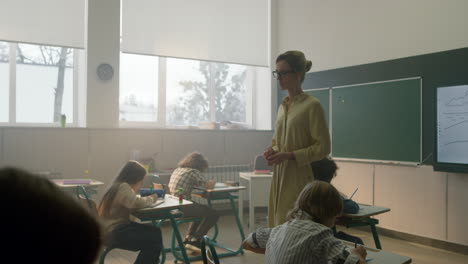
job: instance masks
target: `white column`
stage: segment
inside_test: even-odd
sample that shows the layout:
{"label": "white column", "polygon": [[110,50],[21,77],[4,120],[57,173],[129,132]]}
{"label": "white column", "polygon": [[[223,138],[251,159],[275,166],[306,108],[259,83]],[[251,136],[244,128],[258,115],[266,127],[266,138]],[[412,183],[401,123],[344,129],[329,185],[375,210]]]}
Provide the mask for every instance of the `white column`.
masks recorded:
{"label": "white column", "polygon": [[[87,127],[92,128],[113,128],[118,127],[119,121],[119,64],[120,42],[120,0],[89,0],[87,9],[88,11],[87,38],[87,106]],[[111,65],[114,70],[114,74],[111,80],[105,81],[100,80],[96,73],[96,68],[102,63],[106,63]]]}

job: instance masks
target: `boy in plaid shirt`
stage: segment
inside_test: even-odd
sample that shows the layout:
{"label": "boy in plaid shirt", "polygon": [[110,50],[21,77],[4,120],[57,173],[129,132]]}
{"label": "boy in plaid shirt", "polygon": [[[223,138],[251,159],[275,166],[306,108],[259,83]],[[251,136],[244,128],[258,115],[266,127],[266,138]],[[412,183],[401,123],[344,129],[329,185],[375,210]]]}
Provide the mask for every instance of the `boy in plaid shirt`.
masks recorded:
{"label": "boy in plaid shirt", "polygon": [[[191,194],[194,186],[203,186],[209,188],[213,187],[213,181],[207,181],[202,172],[208,168],[208,163],[201,153],[194,152],[189,154],[179,162],[178,167],[172,174],[170,178],[169,186],[168,186],[172,195],[178,195],[178,192],[182,187],[183,191],[184,199],[191,200]],[[183,208],[184,217],[203,217],[202,221],[190,222],[187,234],[184,243],[186,248],[192,251],[200,253],[201,241],[204,235],[206,235],[210,228],[215,225],[219,217],[219,215],[217,211],[207,206],[194,202],[193,204]]]}

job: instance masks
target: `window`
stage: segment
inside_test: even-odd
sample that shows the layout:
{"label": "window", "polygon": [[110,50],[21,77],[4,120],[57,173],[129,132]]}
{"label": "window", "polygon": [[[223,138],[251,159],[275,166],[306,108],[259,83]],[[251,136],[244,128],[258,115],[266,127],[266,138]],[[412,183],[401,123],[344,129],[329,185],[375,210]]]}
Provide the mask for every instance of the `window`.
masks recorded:
{"label": "window", "polygon": [[167,79],[166,84],[167,106],[166,117],[168,125],[178,126],[197,125],[201,122],[205,122],[210,121],[209,96],[208,86],[209,84],[209,63],[182,59],[167,59]]}
{"label": "window", "polygon": [[158,122],[158,64],[159,62],[157,57],[121,53],[120,59],[121,63],[120,72],[122,73],[120,76],[120,120],[123,121],[146,122]]}
{"label": "window", "polygon": [[9,55],[10,53],[9,48],[9,44],[5,42],[0,42],[0,123],[8,122],[9,116]]}
{"label": "window", "polygon": [[[254,87],[259,84],[255,79],[255,75],[259,72],[269,74],[268,71],[257,71],[257,67],[233,64],[173,58],[156,57],[141,55],[121,54],[120,116],[121,124],[129,125],[128,121],[132,121],[134,126],[149,125],[171,127],[180,127],[199,126],[207,122],[217,122],[222,126],[232,124],[246,128],[254,127],[254,113],[252,105],[254,101]],[[148,118],[148,112],[150,112],[159,118]],[[133,108],[131,106],[129,98],[132,98]],[[133,109],[132,115],[128,110]],[[269,84],[264,84],[266,88]]]}
{"label": "window", "polygon": [[[59,124],[61,115],[66,115],[67,123],[76,125],[76,96],[74,96],[76,88],[75,66],[77,65],[75,58],[76,50],[71,48],[15,43],[2,42],[0,46],[0,96],[1,100],[0,115],[0,121],[9,125],[46,125]],[[8,58],[15,58],[13,61]]]}
{"label": "window", "polygon": [[250,94],[247,90],[247,66],[231,64],[217,63],[211,63],[213,75],[212,78],[214,92],[215,108],[215,116],[214,120],[218,122],[235,121],[233,122],[245,123],[247,122],[246,109],[248,98]]}

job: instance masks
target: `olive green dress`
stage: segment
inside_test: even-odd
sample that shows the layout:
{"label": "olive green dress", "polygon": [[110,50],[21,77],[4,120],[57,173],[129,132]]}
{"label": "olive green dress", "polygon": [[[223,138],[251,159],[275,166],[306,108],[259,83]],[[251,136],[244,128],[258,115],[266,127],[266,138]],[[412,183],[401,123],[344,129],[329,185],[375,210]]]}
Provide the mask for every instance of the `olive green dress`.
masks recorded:
{"label": "olive green dress", "polygon": [[283,161],[282,163],[274,165],[273,176],[270,191],[268,222],[269,228],[282,224],[286,221],[287,212],[292,209],[299,194],[306,184],[310,182],[314,179],[310,163],[325,158],[330,152],[330,137],[323,110],[319,102],[316,98],[304,93],[295,96],[292,102],[288,105],[289,97],[286,97],[279,108],[272,143],[272,147],[275,151],[284,152],[294,152],[296,159]]}

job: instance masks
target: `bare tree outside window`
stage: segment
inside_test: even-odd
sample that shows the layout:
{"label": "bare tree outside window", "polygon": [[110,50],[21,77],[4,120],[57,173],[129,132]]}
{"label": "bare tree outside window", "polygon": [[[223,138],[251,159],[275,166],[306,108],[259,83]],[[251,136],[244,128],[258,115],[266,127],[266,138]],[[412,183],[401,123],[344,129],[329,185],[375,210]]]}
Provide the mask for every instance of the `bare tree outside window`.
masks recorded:
{"label": "bare tree outside window", "polygon": [[62,107],[64,88],[65,71],[67,67],[73,67],[73,49],[71,48],[46,46],[40,45],[18,44],[17,47],[17,63],[22,64],[27,64],[49,66],[57,67],[58,71],[56,86],[52,87],[54,92],[54,101],[53,122],[59,122],[62,111]]}
{"label": "bare tree outside window", "polygon": [[9,43],[5,42],[0,42],[0,62],[8,62],[9,60]]}

